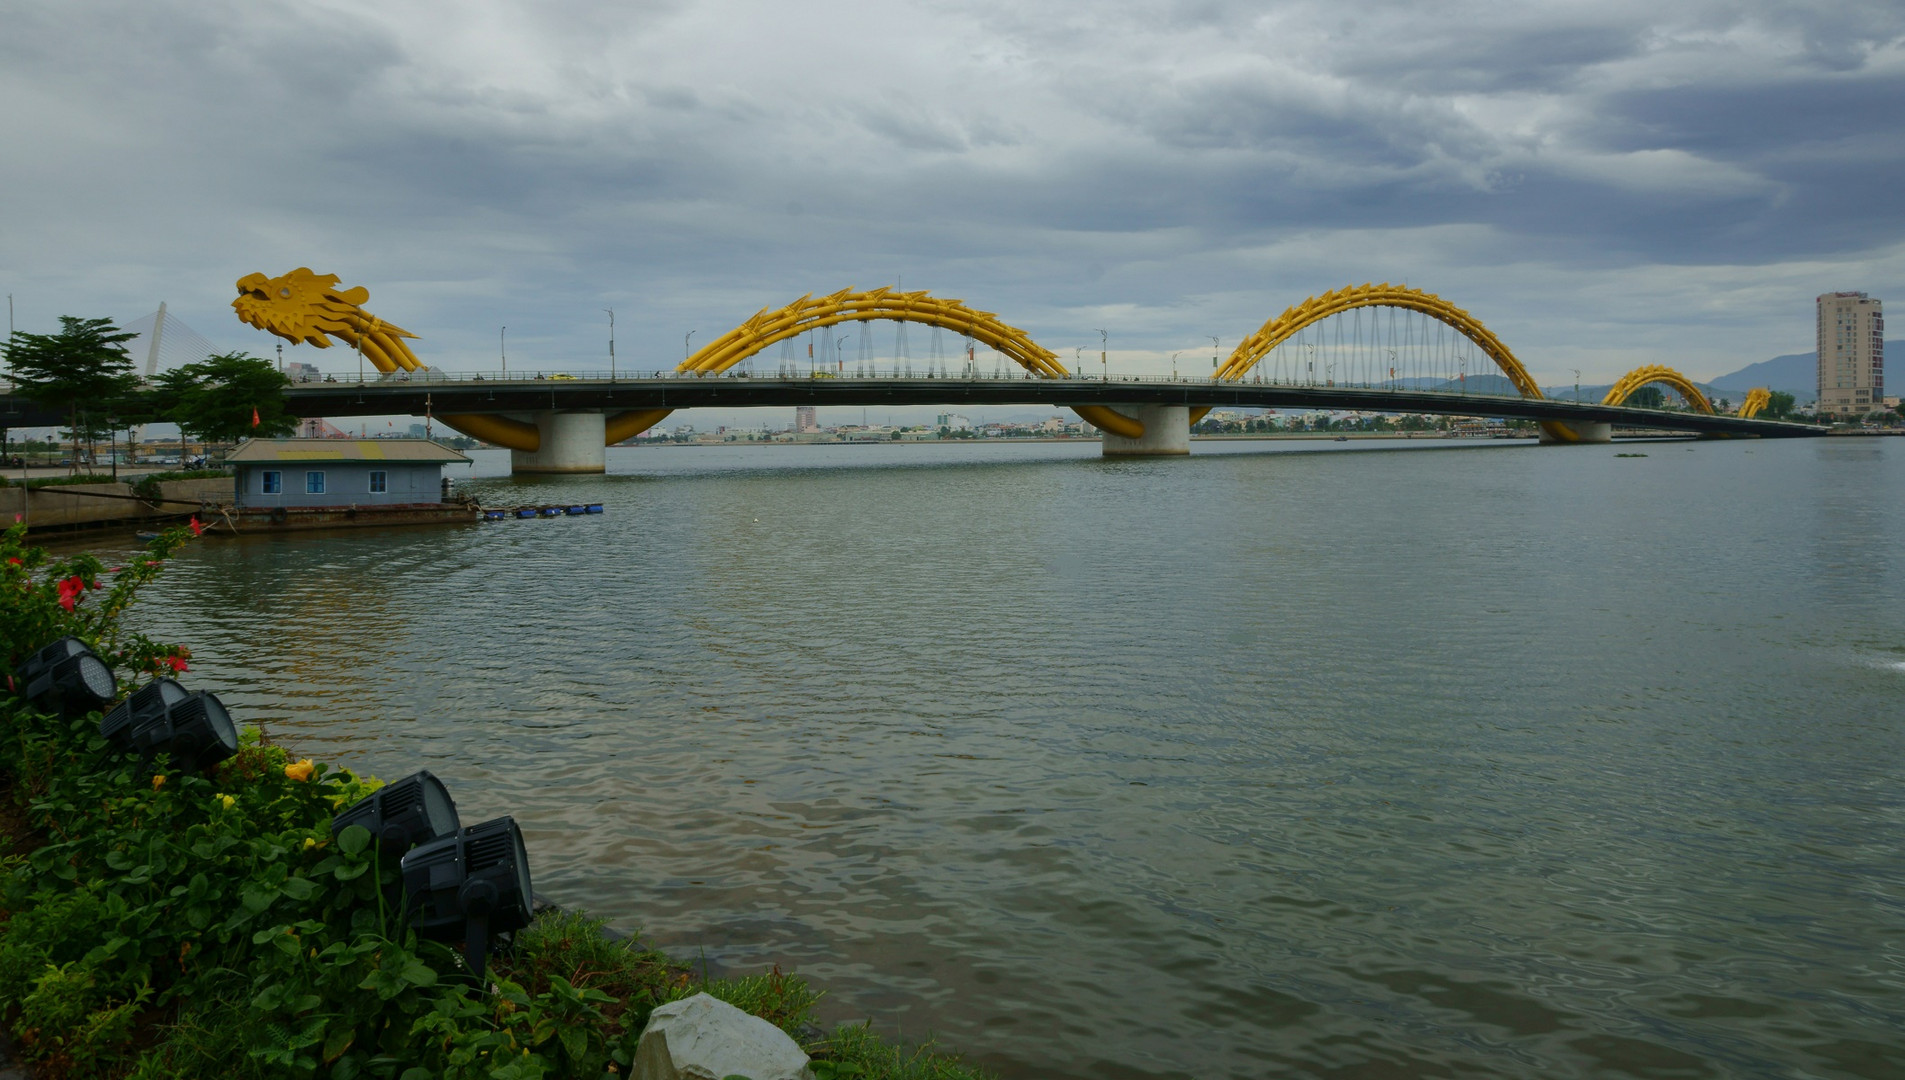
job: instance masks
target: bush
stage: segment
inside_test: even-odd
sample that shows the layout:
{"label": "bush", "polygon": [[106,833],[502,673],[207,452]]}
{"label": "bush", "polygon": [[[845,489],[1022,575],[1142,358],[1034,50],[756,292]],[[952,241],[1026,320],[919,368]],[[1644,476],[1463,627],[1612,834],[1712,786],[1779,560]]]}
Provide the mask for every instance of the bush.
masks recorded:
{"label": "bush", "polygon": [[101,473],[81,473],[66,476],[33,478],[25,481],[7,480],[4,476],[0,476],[0,487],[22,487],[33,489],[62,486],[76,486],[118,483],[119,479],[109,474]]}
{"label": "bush", "polygon": [[[117,751],[97,734],[98,714],[67,722],[39,714],[11,692],[0,696],[0,1012],[39,1077],[252,1077],[505,1078],[626,1076],[641,1029],[655,1006],[705,989],[806,1039],[825,1077],[968,1079],[977,1075],[926,1049],[904,1056],[858,1028],[818,1034],[810,1019],[818,995],[801,979],[779,973],[712,981],[660,953],[606,937],[601,923],[579,913],[544,912],[491,964],[484,988],[473,985],[458,951],[412,934],[387,900],[399,883],[361,826],[330,833],[334,813],[374,790],[378,782],[290,757],[248,728],[237,755],[199,774]],[[89,641],[126,684],[188,668],[189,652],[120,629],[118,616],[191,533],[181,528],[162,535],[129,565],[108,569],[89,555],[57,560],[23,545],[19,526],[0,534],[0,644],[9,672],[31,649],[68,633]]]}
{"label": "bush", "polygon": [[160,485],[166,482],[215,478],[228,478],[234,475],[231,469],[212,469],[208,470],[177,470],[142,475],[132,486],[133,493],[150,502],[157,503],[162,497]]}

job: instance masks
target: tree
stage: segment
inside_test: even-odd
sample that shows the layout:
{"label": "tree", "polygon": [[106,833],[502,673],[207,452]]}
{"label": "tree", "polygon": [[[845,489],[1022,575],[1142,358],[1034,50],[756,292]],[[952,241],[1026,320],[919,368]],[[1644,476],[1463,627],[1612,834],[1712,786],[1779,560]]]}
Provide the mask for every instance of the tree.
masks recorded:
{"label": "tree", "polygon": [[1664,408],[1666,401],[1663,391],[1656,386],[1648,385],[1639,388],[1628,395],[1625,404],[1631,407],[1656,410]]}
{"label": "tree", "polygon": [[92,421],[82,418],[83,412],[129,394],[136,385],[132,360],[123,344],[138,335],[118,329],[109,319],[85,319],[63,315],[61,333],[50,335],[17,333],[4,349],[18,393],[47,407],[68,411],[75,469],[78,465],[80,437],[93,429]]}
{"label": "tree", "polygon": [[1767,405],[1762,409],[1762,415],[1772,419],[1785,419],[1793,413],[1795,405],[1795,396],[1790,393],[1779,391],[1771,391]]}
{"label": "tree", "polygon": [[290,381],[268,361],[241,352],[213,355],[201,362],[168,371],[158,379],[155,389],[160,414],[178,424],[181,429],[205,441],[236,441],[248,436],[273,437],[288,435],[297,428],[298,418],[288,413],[282,391]]}

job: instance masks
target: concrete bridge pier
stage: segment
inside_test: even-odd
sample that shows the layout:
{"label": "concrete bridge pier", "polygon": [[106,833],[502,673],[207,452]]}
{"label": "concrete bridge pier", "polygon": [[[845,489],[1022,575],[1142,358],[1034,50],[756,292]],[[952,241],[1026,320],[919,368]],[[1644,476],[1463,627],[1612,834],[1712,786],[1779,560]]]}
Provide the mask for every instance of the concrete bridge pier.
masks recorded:
{"label": "concrete bridge pier", "polygon": [[1611,442],[1612,424],[1607,422],[1573,421],[1544,421],[1539,422],[1540,431],[1539,442],[1544,445],[1587,444],[1606,444]]}
{"label": "concrete bridge pier", "polygon": [[1101,452],[1104,457],[1180,456],[1189,454],[1189,408],[1181,405],[1145,404],[1112,405],[1114,410],[1143,424],[1145,433],[1137,438],[1129,438],[1103,430]]}
{"label": "concrete bridge pier", "polygon": [[537,412],[528,418],[538,428],[541,438],[540,448],[532,452],[512,450],[511,455],[513,474],[581,474],[605,472],[605,417],[601,411],[551,411]]}

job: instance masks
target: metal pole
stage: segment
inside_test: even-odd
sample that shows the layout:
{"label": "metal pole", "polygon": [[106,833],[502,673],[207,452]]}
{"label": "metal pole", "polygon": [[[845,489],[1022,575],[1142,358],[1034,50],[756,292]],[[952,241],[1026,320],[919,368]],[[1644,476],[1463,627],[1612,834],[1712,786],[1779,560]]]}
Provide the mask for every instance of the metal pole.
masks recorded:
{"label": "metal pole", "polygon": [[1108,363],[1107,359],[1108,337],[1108,331],[1101,329],[1096,330],[1101,334],[1101,369],[1104,382],[1108,382]]}
{"label": "metal pole", "polygon": [[611,363],[611,382],[615,381],[615,373],[616,365],[615,356],[614,315],[613,309],[604,309],[609,317],[610,338],[609,343],[609,356]]}
{"label": "metal pole", "polygon": [[501,372],[505,379],[507,372],[506,349],[506,326],[502,326],[499,331],[499,351],[501,362]]}
{"label": "metal pole", "polygon": [[684,362],[691,358],[691,350],[690,341],[696,330],[691,329],[684,335]]}

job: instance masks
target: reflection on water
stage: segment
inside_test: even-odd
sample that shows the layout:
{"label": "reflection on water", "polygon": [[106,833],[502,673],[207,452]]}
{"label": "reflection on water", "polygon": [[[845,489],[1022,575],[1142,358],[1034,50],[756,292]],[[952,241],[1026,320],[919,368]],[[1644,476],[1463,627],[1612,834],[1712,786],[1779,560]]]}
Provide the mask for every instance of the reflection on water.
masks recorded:
{"label": "reflection on water", "polygon": [[1302,454],[1235,446],[1177,461],[1100,462],[1093,446],[740,448],[613,451],[609,477],[512,482],[498,454],[469,482],[495,501],[600,499],[604,517],[195,545],[140,614],[154,631],[194,646],[198,679],[298,749],[392,777],[424,764],[449,781],[468,816],[513,812],[527,829],[540,890],[726,967],[787,964],[827,986],[829,1014],[945,1041],[1011,1077],[1901,1075],[1905,1060],[1905,945],[1901,945],[1905,634],[1896,569],[1905,447],[1890,439],[1653,445],[1643,460],[1596,449],[1323,446]]}

